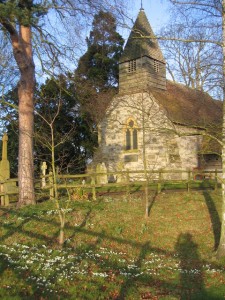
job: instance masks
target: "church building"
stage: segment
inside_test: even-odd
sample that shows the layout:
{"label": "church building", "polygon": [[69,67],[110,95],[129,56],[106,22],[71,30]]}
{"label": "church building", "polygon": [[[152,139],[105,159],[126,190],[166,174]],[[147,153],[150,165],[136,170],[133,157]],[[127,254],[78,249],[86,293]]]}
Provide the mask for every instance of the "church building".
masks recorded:
{"label": "church building", "polygon": [[208,131],[212,137],[218,132],[222,118],[222,105],[220,101],[213,100],[208,94],[198,90],[189,88],[181,84],[166,80],[166,63],[159,45],[143,9],[141,9],[135,22],[119,62],[119,92],[112,100],[107,109],[102,120],[98,125],[98,138],[99,146],[93,158],[93,164],[104,163],[108,171],[129,170],[143,170],[145,165],[148,170],[191,170],[198,168],[214,169],[221,167],[220,147],[207,136]]}

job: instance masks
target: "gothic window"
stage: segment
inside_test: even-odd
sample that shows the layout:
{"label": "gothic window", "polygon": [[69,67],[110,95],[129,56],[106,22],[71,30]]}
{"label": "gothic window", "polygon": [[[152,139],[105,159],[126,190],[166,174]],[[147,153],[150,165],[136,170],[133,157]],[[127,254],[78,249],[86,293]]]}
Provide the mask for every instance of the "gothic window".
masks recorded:
{"label": "gothic window", "polygon": [[126,134],[125,141],[125,149],[128,150],[134,150],[138,149],[138,136],[137,127],[133,119],[128,119],[126,127],[125,136]]}
{"label": "gothic window", "polygon": [[131,60],[130,62],[129,60],[128,72],[131,73],[135,72],[136,70],[136,60]]}
{"label": "gothic window", "polygon": [[133,149],[137,149],[138,148],[137,141],[137,129],[133,129]]}
{"label": "gothic window", "polygon": [[157,74],[159,71],[159,62],[156,60],[154,60],[154,69]]}
{"label": "gothic window", "polygon": [[131,134],[130,129],[127,129],[126,132],[126,150],[130,150],[131,148]]}

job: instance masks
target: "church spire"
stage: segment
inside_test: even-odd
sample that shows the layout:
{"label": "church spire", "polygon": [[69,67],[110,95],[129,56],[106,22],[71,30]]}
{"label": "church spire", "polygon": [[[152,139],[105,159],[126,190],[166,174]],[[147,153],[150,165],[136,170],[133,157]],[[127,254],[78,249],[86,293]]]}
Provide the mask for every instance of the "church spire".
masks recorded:
{"label": "church spire", "polygon": [[165,61],[157,40],[147,18],[141,2],[141,8],[130,34],[122,55],[119,62],[119,93],[125,93],[133,91],[139,91],[148,90],[154,88],[166,90],[166,72]]}
{"label": "church spire", "polygon": [[145,12],[142,7],[139,13],[130,34],[123,53],[121,57],[120,62],[128,61],[132,59],[136,59],[140,57],[147,56],[162,62],[166,62],[165,61],[157,40],[151,27],[146,16]]}

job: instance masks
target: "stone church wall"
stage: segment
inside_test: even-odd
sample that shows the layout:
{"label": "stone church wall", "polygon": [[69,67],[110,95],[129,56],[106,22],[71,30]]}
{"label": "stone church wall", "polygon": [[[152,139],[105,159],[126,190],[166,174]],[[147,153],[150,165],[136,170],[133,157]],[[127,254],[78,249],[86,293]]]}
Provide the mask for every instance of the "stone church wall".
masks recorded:
{"label": "stone church wall", "polygon": [[[147,167],[149,171],[163,169],[192,169],[198,166],[198,152],[201,141],[201,136],[196,135],[196,130],[182,126],[175,126],[167,117],[165,112],[158,105],[150,93],[139,93],[130,95],[115,97],[110,106],[103,121],[99,125],[99,148],[94,157],[94,164],[100,162],[104,162],[109,171],[115,171],[122,168],[124,170],[143,170],[144,166],[143,162],[146,158]],[[130,121],[134,122],[132,130],[137,128],[137,149],[126,149],[126,132]],[[178,179],[187,175],[177,174]],[[180,136],[176,135],[178,130],[181,134]],[[145,151],[145,158],[142,156]],[[152,178],[156,175],[152,174]],[[143,146],[144,141],[145,147]]]}

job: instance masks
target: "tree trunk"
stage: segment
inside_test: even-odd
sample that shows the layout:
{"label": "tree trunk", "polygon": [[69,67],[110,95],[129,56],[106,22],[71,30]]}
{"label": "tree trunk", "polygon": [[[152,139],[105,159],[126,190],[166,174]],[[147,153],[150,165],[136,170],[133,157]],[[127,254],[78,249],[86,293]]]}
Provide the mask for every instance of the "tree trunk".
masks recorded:
{"label": "tree trunk", "polygon": [[33,114],[33,90],[32,69],[25,74],[21,76],[20,84],[18,93],[19,99],[19,168],[18,172],[19,182],[19,201],[18,205],[21,206],[22,205],[33,204],[35,203],[34,194],[34,186],[33,182],[34,178],[33,173]]}
{"label": "tree trunk", "polygon": [[19,107],[19,168],[18,172],[19,184],[19,199],[18,206],[21,206],[31,204],[35,204],[34,190],[33,157],[33,123],[34,119],[33,116],[34,108],[33,99],[35,84],[35,69],[33,61],[31,41],[31,28],[20,25],[20,29],[19,36],[12,36],[12,41],[14,56],[19,67],[21,76],[18,89]]}
{"label": "tree trunk", "polygon": [[222,180],[223,178],[222,187],[222,200],[221,229],[221,234],[219,246],[217,250],[217,256],[218,258],[223,257],[225,256],[225,0],[223,0],[222,3],[223,8],[222,17],[222,27],[223,35],[222,39],[223,55],[223,89],[224,93],[223,98],[223,117],[222,136],[222,140],[223,144],[222,149]]}

